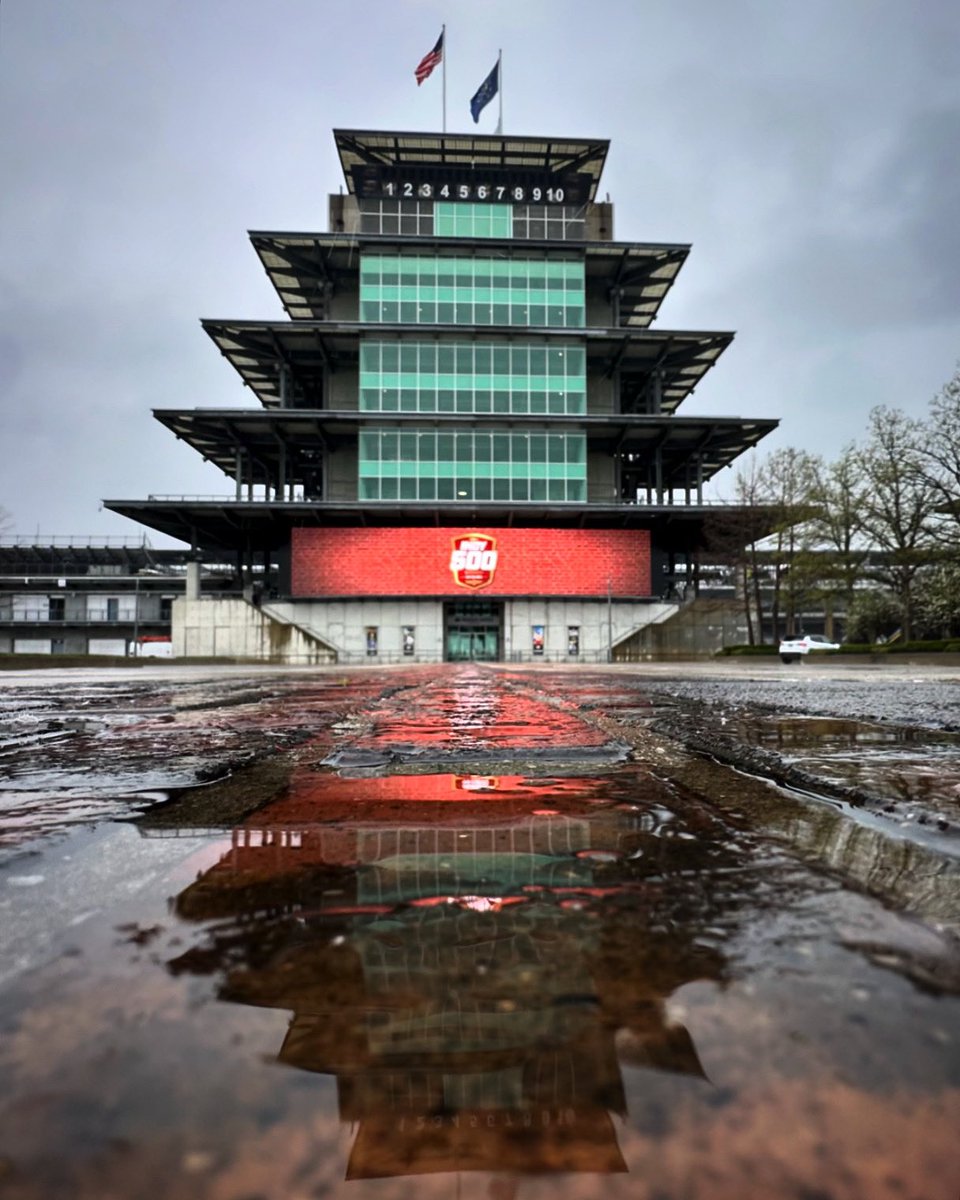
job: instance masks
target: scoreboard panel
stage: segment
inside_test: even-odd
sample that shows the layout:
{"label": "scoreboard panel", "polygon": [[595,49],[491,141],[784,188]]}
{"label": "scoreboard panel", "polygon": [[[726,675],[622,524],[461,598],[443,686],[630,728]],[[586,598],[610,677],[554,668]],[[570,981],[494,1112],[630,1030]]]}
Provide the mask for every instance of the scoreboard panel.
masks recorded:
{"label": "scoreboard panel", "polygon": [[582,205],[589,199],[591,179],[573,171],[561,175],[539,171],[507,170],[485,166],[448,168],[410,164],[395,167],[383,164],[358,164],[352,170],[355,192],[360,199],[423,199],[427,200],[530,204]]}

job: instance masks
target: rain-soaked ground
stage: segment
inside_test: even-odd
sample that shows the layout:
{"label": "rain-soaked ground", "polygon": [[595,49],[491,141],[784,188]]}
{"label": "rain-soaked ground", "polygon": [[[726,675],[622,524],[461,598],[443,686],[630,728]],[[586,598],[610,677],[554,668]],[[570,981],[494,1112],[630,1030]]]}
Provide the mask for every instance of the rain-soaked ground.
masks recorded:
{"label": "rain-soaked ground", "polygon": [[646,1200],[874,1200],[956,1200],[960,1192],[960,683],[920,677],[834,679],[823,672],[708,677],[682,668],[578,671],[466,667],[280,673],[177,668],[0,676],[0,1196],[195,1199],[621,1196]]}

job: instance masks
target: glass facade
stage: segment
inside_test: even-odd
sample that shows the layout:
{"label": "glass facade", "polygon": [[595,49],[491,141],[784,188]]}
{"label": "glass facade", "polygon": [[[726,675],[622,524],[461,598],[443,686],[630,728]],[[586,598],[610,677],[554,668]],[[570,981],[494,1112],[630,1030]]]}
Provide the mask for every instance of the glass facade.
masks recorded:
{"label": "glass facade", "polygon": [[511,205],[493,203],[479,204],[413,199],[378,198],[359,200],[360,233],[433,237],[496,237],[520,239],[585,240],[584,208],[574,206],[515,203]]}
{"label": "glass facade", "polygon": [[360,320],[373,323],[545,326],[556,328],[582,328],[585,323],[585,272],[583,259],[443,256],[437,253],[403,254],[395,253],[363,253],[360,276]]}
{"label": "glass facade", "polygon": [[583,433],[530,431],[486,430],[441,431],[376,428],[359,433],[359,499],[364,500],[436,501],[483,500],[550,502],[584,502],[586,495],[586,438]]}
{"label": "glass facade", "polygon": [[586,384],[585,349],[581,346],[526,342],[420,342],[373,339],[360,343],[360,410],[366,412],[410,412],[433,413],[581,415],[586,412]]}
{"label": "glass facade", "polygon": [[[550,204],[501,203],[498,196],[480,204],[431,197],[421,187],[421,195],[360,201],[362,232],[436,239],[433,245],[377,248],[368,243],[360,258],[359,317],[370,328],[359,349],[359,410],[367,414],[409,414],[493,417],[492,426],[464,424],[449,431],[425,421],[413,428],[386,424],[365,426],[358,436],[358,497],[361,501],[416,502],[497,501],[515,503],[584,503],[587,491],[586,433],[570,427],[556,431],[550,419],[581,418],[587,411],[586,348],[576,337],[554,339],[520,334],[518,339],[483,340],[478,328],[499,326],[571,332],[585,327],[585,260],[576,249],[519,249],[495,253],[492,248],[443,246],[442,239],[572,239],[584,237],[583,209]],[[540,428],[504,428],[503,418],[542,416]],[[410,326],[408,336],[377,336],[375,327],[387,324]],[[416,326],[452,326],[449,342],[441,335],[416,334]]]}
{"label": "glass facade", "polygon": [[576,240],[584,240],[586,235],[583,209],[566,206],[523,205],[519,204],[513,207],[512,237],[522,239]]}
{"label": "glass facade", "polygon": [[359,201],[361,233],[433,236],[434,230],[433,202],[419,199],[401,200],[386,198],[382,199],[363,199]]}
{"label": "glass facade", "polygon": [[487,237],[509,238],[513,236],[512,207],[508,204],[484,203],[474,204],[437,201],[434,210],[434,236]]}

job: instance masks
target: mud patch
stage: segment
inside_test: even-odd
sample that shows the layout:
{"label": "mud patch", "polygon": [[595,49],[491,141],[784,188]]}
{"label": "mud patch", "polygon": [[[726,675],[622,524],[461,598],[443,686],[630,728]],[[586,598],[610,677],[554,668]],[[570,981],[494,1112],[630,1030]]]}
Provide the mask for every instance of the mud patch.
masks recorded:
{"label": "mud patch", "polygon": [[189,830],[227,828],[240,823],[259,809],[275,800],[287,787],[292,767],[289,757],[275,755],[255,763],[239,767],[225,777],[200,787],[186,789],[170,797],[168,801],[154,805],[137,823],[147,835],[152,831],[183,829]]}

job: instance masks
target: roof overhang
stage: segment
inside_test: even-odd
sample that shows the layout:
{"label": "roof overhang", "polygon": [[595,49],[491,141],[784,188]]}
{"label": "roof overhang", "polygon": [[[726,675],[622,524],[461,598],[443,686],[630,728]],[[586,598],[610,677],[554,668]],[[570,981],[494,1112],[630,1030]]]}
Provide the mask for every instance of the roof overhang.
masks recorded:
{"label": "roof overhang", "polygon": [[434,171],[447,177],[454,173],[465,177],[476,176],[493,183],[505,180],[534,179],[569,188],[572,181],[579,183],[582,200],[594,200],[609,147],[608,139],[580,139],[527,136],[355,130],[335,129],[334,137],[346,183],[351,195],[363,195],[369,180],[406,169],[424,173]]}
{"label": "roof overhang", "polygon": [[494,341],[531,341],[562,345],[565,339],[586,347],[589,370],[619,378],[623,404],[639,409],[647,407],[648,389],[655,380],[659,386],[661,411],[673,412],[692,391],[734,338],[734,333],[606,328],[556,329],[509,326],[489,326],[467,330],[447,325],[362,324],[358,322],[281,321],[277,322],[204,320],[201,325],[265,407],[280,407],[283,375],[288,381],[287,407],[325,408],[324,373],[341,369],[357,370],[360,338],[381,340]]}
{"label": "roof overhang", "polygon": [[[355,440],[363,426],[441,430],[461,427],[477,429],[542,429],[544,417],[538,414],[483,418],[483,427],[472,414],[360,413],[355,411],[223,409],[154,410],[155,418],[228,476],[263,482],[275,482],[281,474],[292,483],[300,480],[304,471],[321,465],[323,454]],[[777,427],[778,420],[725,417],[694,417],[615,415],[578,417],[567,420],[551,417],[551,429],[584,430],[591,449],[617,455],[638,486],[691,487],[706,481]]]}
{"label": "roof overhang", "polygon": [[599,529],[622,528],[648,529],[659,546],[681,552],[753,541],[774,529],[776,512],[760,507],[728,505],[554,505],[464,501],[437,505],[384,502],[321,503],[317,502],[237,501],[227,497],[203,499],[185,497],[138,500],[104,500],[104,507],[211,554],[225,554],[240,548],[278,550],[288,545],[292,527],[403,527],[483,525],[513,527]]}
{"label": "roof overhang", "polygon": [[331,297],[349,283],[355,288],[359,255],[365,251],[382,253],[392,250],[417,257],[424,254],[458,256],[535,258],[539,256],[584,258],[588,293],[592,287],[602,287],[608,296],[617,295],[621,326],[644,329],[651,324],[691,249],[685,244],[598,242],[568,242],[559,247],[555,242],[537,240],[454,238],[436,239],[416,236],[360,235],[251,231],[249,237],[288,315],[295,320],[328,320]]}

